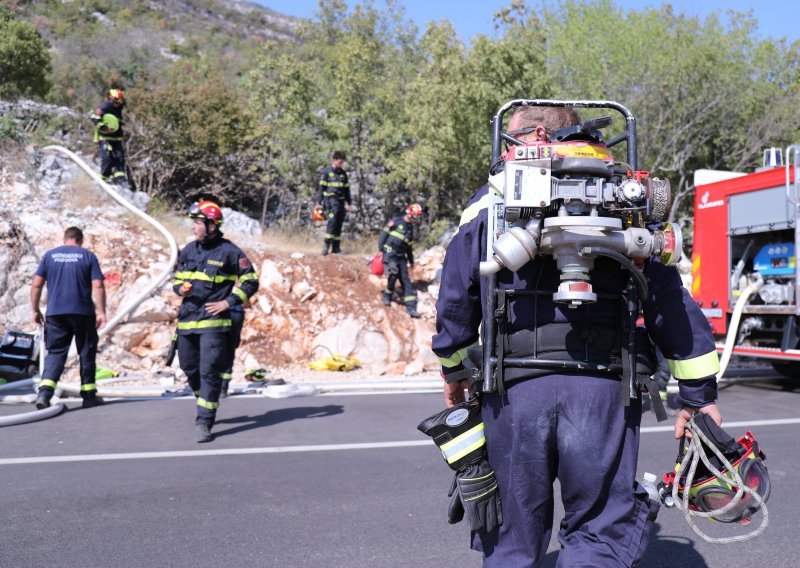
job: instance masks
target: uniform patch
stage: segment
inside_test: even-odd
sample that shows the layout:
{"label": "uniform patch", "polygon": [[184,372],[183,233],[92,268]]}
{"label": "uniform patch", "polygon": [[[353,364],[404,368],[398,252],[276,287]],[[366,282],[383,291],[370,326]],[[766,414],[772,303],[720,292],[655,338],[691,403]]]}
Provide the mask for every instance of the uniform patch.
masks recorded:
{"label": "uniform patch", "polygon": [[216,266],[224,266],[224,263],[220,261],[216,260],[209,259],[207,262],[208,264]]}
{"label": "uniform patch", "polygon": [[469,411],[464,408],[460,408],[448,414],[445,420],[447,425],[453,427],[458,426],[462,424],[466,421],[469,416]]}
{"label": "uniform patch", "polygon": [[250,268],[251,264],[247,257],[240,257],[238,263],[240,268],[245,269],[246,269]]}

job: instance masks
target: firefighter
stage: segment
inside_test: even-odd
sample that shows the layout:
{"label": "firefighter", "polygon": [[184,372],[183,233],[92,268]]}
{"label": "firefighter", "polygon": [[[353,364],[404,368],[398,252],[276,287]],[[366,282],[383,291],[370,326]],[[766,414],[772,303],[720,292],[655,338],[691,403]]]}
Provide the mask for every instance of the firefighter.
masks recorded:
{"label": "firefighter", "polygon": [[125,157],[123,145],[123,109],[126,103],[123,90],[119,88],[113,88],[108,91],[108,100],[102,104],[89,116],[95,126],[94,141],[98,142],[101,161],[101,168],[100,175],[107,182],[127,186],[128,181],[126,176]]}
{"label": "firefighter", "polygon": [[341,254],[341,233],[346,213],[351,207],[351,198],[349,182],[347,175],[343,168],[346,157],[343,151],[335,151],[332,155],[331,165],[324,170],[321,176],[315,200],[316,207],[321,207],[327,220],[327,224],[322,254],[326,256],[330,252],[334,254]]}
{"label": "firefighter", "polygon": [[[83,247],[83,231],[76,226],[65,229],[63,245],[45,253],[34,276],[30,294],[34,323],[40,325],[45,324],[45,337],[46,355],[36,403],[38,410],[48,407],[67,360],[69,348],[74,338],[80,362],[82,408],[93,407],[103,403],[103,399],[97,396],[96,374],[96,358],[98,343],[98,329],[106,324],[104,279],[96,255]],[[40,299],[45,283],[48,289],[46,319],[40,311]]]}
{"label": "firefighter", "polygon": [[[522,289],[534,292],[510,297],[505,321],[497,326],[497,358],[527,359],[531,366],[503,367],[503,392],[480,393],[487,459],[478,453],[469,467],[481,475],[458,472],[454,491],[462,495],[450,522],[467,510],[472,521],[472,547],[484,553],[484,567],[537,566],[544,560],[553,527],[553,481],[558,477],[565,511],[558,536],[561,546],[559,566],[634,566],[643,554],[658,507],[635,480],[642,398],[631,399],[628,407],[620,403],[621,378],[584,371],[559,371],[535,367],[536,358],[603,361],[620,355],[622,331],[621,312],[630,275],[612,260],[599,256],[590,277],[595,291],[599,291],[597,302],[574,309],[554,302],[551,295],[559,285],[559,272],[552,256],[539,256],[515,273],[502,269],[497,276],[498,289]],[[464,403],[470,374],[467,349],[478,341],[480,323],[499,314],[485,314],[488,279],[479,277],[479,265],[486,257],[489,185],[477,191],[462,215],[458,231],[447,248],[436,311],[436,332],[431,347],[441,361],[446,406]],[[682,438],[687,420],[695,413],[708,414],[718,425],[722,420],[716,405],[718,358],[707,320],[683,287],[676,268],[662,265],[656,257],[645,260],[643,272],[650,286],[643,307],[647,331],[662,350],[679,383],[681,409],[675,424],[675,438]],[[581,122],[573,108],[521,106],[511,116],[507,133],[522,141],[548,141],[551,132]],[[486,490],[474,491],[476,483]]]}
{"label": "firefighter", "polygon": [[202,200],[191,205],[187,214],[193,220],[192,231],[196,240],[185,247],[179,255],[173,286],[174,291],[183,298],[178,317],[178,352],[181,369],[186,373],[189,383],[197,398],[196,432],[198,442],[208,442],[212,440],[211,430],[214,424],[222,386],[222,376],[230,362],[230,331],[232,326],[231,307],[243,305],[259,289],[258,277],[248,258],[236,245],[224,238],[220,229],[223,219],[221,208],[213,200]]}
{"label": "firefighter", "polygon": [[386,289],[382,292],[382,303],[389,307],[396,283],[399,278],[403,289],[403,300],[409,316],[418,319],[420,315],[417,310],[417,294],[410,277],[409,271],[413,271],[414,265],[412,242],[414,238],[414,226],[422,215],[422,207],[418,204],[411,204],[406,209],[405,215],[392,218],[387,223],[380,235],[378,246],[379,252],[383,253],[383,263],[388,276]]}

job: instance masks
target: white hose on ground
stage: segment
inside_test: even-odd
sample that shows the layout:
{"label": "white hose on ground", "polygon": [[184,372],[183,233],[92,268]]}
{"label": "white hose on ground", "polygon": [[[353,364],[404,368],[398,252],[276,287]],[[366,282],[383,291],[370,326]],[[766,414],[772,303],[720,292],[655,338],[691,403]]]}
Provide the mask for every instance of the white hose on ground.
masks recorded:
{"label": "white hose on ground", "polygon": [[[68,157],[74,162],[117,202],[124,207],[153,226],[166,240],[170,249],[170,257],[167,267],[162,273],[155,277],[147,287],[134,297],[114,315],[98,333],[100,338],[108,334],[113,328],[166,280],[172,271],[177,260],[178,250],[176,241],[166,228],[156,220],[125,199],[105,181],[77,155],[62,146],[53,145],[42,148],[43,151],[53,151],[61,153]],[[79,385],[59,384],[59,390],[73,394],[77,394],[81,391]],[[98,393],[101,397],[106,393],[101,388]]]}
{"label": "white hose on ground", "polygon": [[731,357],[738,331],[741,316],[750,296],[755,293],[763,286],[764,282],[760,274],[756,273],[756,281],[747,286],[742,292],[734,308],[720,361],[720,370],[716,377],[718,381],[724,374]]}
{"label": "white hose on ground", "polygon": [[27,387],[32,387],[38,379],[28,378],[30,379],[26,379],[15,381],[0,385],[0,392],[15,390]]}
{"label": "white hose on ground", "polygon": [[0,427],[28,423],[52,417],[61,413],[64,409],[63,404],[58,403],[48,408],[31,412],[23,413],[10,416],[0,417]]}

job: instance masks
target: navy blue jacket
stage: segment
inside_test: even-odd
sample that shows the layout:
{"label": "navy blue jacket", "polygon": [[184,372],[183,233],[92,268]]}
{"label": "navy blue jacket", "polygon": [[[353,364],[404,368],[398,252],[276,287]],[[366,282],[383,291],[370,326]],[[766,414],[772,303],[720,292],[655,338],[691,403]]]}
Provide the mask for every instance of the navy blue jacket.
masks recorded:
{"label": "navy blue jacket", "polygon": [[119,129],[112,134],[103,134],[98,132],[98,138],[101,140],[123,140],[123,126],[124,122],[123,117],[123,106],[116,107],[110,99],[100,105],[89,117],[96,128],[100,126],[100,123],[104,114],[111,114],[117,117],[119,121]]}
{"label": "navy blue jacket", "polygon": [[[663,353],[674,377],[679,380],[681,402],[690,406],[701,407],[712,403],[716,396],[716,374],[720,368],[712,333],[707,320],[695,302],[683,287],[676,268],[663,265],[655,257],[645,263],[644,274],[649,285],[648,296],[642,303],[646,328],[652,339]],[[479,325],[484,318],[487,278],[479,276],[479,262],[486,260],[487,213],[490,201],[489,186],[484,186],[473,197],[462,215],[458,231],[448,246],[443,267],[437,308],[436,333],[432,341],[432,348],[445,369],[457,366],[466,358],[468,348],[477,342]],[[579,321],[588,312],[555,303],[548,294],[538,296],[535,311],[532,297],[520,298],[511,304],[509,318],[512,330],[531,329],[546,323]],[[555,291],[558,281],[558,272],[551,256],[539,256],[515,273],[504,269],[498,273],[498,286],[507,289],[541,289]],[[625,290],[628,275],[621,267],[609,259],[598,258],[591,273],[591,281],[595,292],[620,293]],[[592,306],[592,321],[612,328],[622,315],[607,303],[600,302]]]}
{"label": "navy blue jacket", "polygon": [[235,245],[219,233],[218,237],[210,241],[195,241],[186,246],[179,255],[174,279],[172,283],[175,293],[180,295],[181,286],[186,282],[193,284],[191,294],[183,298],[179,313],[178,333],[183,334],[228,331],[232,324],[229,312],[213,315],[207,312],[205,308],[206,303],[226,300],[230,306],[242,305],[255,294],[259,286],[258,277],[252,265],[244,253]]}
{"label": "navy blue jacket", "polygon": [[388,221],[380,235],[379,240],[378,247],[380,251],[402,257],[407,260],[409,264],[414,265],[414,260],[412,242],[414,238],[414,230],[413,225],[405,220],[404,216],[399,216],[393,218]]}
{"label": "navy blue jacket", "polygon": [[340,168],[335,168],[332,166],[328,166],[321,175],[315,202],[322,203],[324,199],[333,197],[338,200],[351,204],[351,198],[349,182],[346,172]]}

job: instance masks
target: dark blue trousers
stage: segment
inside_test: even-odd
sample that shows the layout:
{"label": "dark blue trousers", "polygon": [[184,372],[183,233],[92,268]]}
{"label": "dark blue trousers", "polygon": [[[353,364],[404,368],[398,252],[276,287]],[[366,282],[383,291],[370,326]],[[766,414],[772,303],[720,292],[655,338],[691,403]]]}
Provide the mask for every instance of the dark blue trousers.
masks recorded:
{"label": "dark blue trousers", "polygon": [[232,324],[228,336],[229,345],[228,346],[228,362],[225,370],[223,374],[223,379],[231,380],[236,350],[240,344],[245,314],[243,309],[230,309],[230,316]]}
{"label": "dark blue trousers", "polygon": [[333,197],[329,197],[324,200],[324,209],[327,219],[327,223],[324,243],[330,247],[333,253],[339,253],[340,251],[342,229],[346,214],[345,202]]}
{"label": "dark blue trousers", "polygon": [[80,361],[81,394],[82,398],[93,398],[97,392],[95,379],[98,338],[95,315],[68,314],[62,315],[46,316],[44,334],[46,353],[40,390],[49,389],[53,391],[63,372],[71,343],[74,337]]}
{"label": "dark blue trousers", "polygon": [[633,400],[628,408],[620,404],[620,380],[606,377],[569,375],[550,375],[510,384],[506,396],[483,395],[482,410],[490,462],[495,471],[502,498],[504,524],[491,533],[473,533],[472,547],[484,553],[484,567],[537,567],[544,558],[552,532],[554,511],[553,482],[559,479],[565,515],[557,536],[562,548],[558,560],[558,567],[583,567],[602,568],[635,566],[642,557],[659,507],[635,481],[638,453],[641,400]]}
{"label": "dark blue trousers", "polygon": [[228,363],[229,339],[228,331],[222,332],[208,332],[193,334],[181,334],[178,338],[178,353],[181,368],[187,376],[190,387],[197,393],[197,411],[196,424],[205,424],[212,428],[215,421],[216,413],[219,403],[222,381],[221,375]]}

